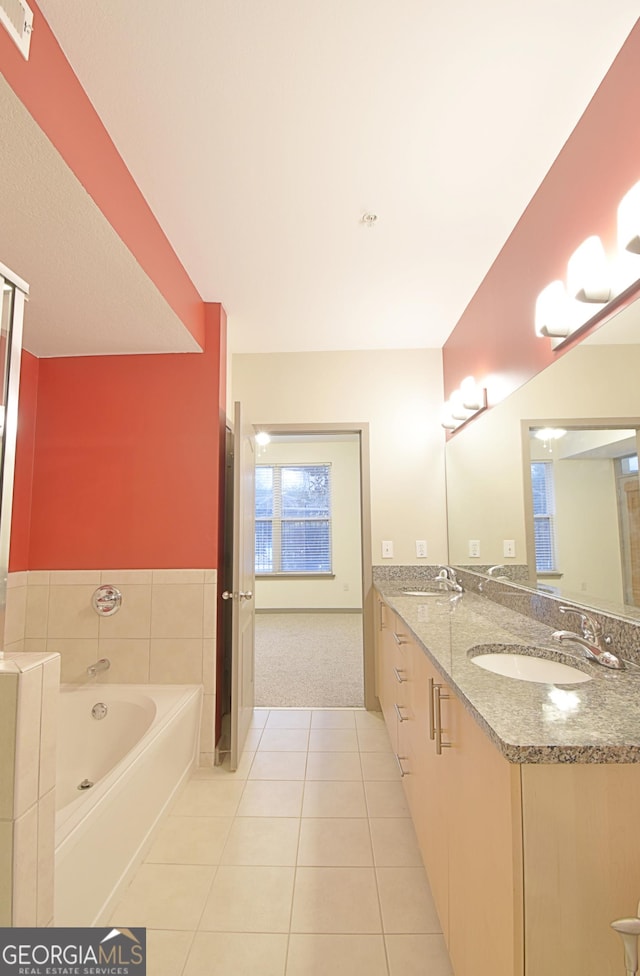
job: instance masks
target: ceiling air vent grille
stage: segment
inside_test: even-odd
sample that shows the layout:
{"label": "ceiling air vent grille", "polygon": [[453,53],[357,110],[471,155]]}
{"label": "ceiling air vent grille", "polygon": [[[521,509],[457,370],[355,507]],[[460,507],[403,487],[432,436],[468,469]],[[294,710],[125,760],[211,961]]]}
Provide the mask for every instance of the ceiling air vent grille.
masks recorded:
{"label": "ceiling air vent grille", "polygon": [[18,47],[24,58],[28,61],[33,19],[33,12],[24,0],[0,0],[0,22],[6,29]]}

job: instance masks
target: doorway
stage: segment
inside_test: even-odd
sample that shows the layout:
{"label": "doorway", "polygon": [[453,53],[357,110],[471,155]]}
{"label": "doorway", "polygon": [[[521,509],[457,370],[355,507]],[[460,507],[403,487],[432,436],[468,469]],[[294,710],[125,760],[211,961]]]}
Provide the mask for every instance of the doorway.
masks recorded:
{"label": "doorway", "polygon": [[299,425],[286,427],[271,424],[258,427],[269,434],[269,444],[257,447],[255,675],[256,705],[264,707],[363,707],[368,680],[369,630],[365,608],[370,590],[370,520],[368,500],[368,431],[365,425]]}

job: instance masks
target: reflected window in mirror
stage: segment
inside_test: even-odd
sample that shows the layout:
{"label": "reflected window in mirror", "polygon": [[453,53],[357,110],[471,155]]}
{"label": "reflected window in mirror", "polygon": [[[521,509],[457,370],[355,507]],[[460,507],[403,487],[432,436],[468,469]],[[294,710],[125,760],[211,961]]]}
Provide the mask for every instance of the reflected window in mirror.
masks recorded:
{"label": "reflected window in mirror", "polygon": [[555,513],[554,466],[552,461],[533,461],[531,465],[531,476],[533,507],[536,570],[538,574],[556,572]]}

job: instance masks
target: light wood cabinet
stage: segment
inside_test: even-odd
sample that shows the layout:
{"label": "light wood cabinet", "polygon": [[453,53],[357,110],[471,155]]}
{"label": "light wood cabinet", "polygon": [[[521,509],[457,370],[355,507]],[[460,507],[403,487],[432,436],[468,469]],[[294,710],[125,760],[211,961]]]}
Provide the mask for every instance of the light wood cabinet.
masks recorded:
{"label": "light wood cabinet", "polygon": [[[403,783],[455,975],[461,976],[613,976],[625,972],[621,943],[609,921],[632,914],[640,896],[640,766],[636,764],[509,764],[452,691],[397,615],[387,607],[381,610],[378,650],[378,694],[403,776]],[[442,742],[441,753],[436,752],[438,724]],[[439,717],[436,699],[442,699]],[[398,681],[397,670],[406,680]]]}

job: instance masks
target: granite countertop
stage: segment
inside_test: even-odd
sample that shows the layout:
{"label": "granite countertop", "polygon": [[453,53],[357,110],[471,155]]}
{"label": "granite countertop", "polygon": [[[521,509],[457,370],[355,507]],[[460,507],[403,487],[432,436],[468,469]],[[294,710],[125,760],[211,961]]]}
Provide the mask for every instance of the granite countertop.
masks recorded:
{"label": "granite countertop", "polygon": [[[552,628],[474,593],[444,593],[426,597],[403,595],[403,590],[424,588],[424,580],[415,584],[390,582],[376,583],[376,588],[389,607],[396,612],[463,704],[509,762],[518,763],[640,763],[640,667],[630,664],[625,671],[614,671],[587,661],[579,645],[551,641]],[[484,670],[470,661],[469,652],[472,647],[494,644],[545,647],[548,657],[573,666],[592,676],[592,680],[575,684],[545,684],[504,677]]]}

